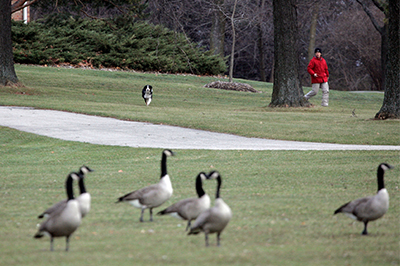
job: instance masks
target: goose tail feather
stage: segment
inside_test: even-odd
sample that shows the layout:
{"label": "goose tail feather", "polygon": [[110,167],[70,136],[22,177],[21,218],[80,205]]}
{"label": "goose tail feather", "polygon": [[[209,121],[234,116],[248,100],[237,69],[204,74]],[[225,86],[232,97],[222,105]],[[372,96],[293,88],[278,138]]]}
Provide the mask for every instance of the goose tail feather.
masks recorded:
{"label": "goose tail feather", "polygon": [[45,235],[41,232],[37,232],[34,236],[34,238],[41,238]]}
{"label": "goose tail feather", "polygon": [[340,207],[336,210],[335,209],[334,215],[338,213],[341,213],[343,210],[350,202],[346,203]]}
{"label": "goose tail feather", "polygon": [[163,215],[167,214],[167,209],[165,209],[163,210],[158,212],[157,215]]}

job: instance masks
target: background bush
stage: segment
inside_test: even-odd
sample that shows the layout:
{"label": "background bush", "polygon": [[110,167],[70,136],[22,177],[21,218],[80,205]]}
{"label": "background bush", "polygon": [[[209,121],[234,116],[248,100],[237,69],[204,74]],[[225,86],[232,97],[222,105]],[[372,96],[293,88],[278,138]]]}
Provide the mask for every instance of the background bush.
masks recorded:
{"label": "background bush", "polygon": [[115,67],[145,71],[154,71],[176,73],[208,74],[212,75],[224,73],[226,69],[225,63],[219,56],[213,55],[211,51],[205,51],[189,40],[182,34],[176,33],[164,27],[141,22],[136,22],[131,19],[122,17],[106,20],[97,20],[77,18],[59,14],[40,21],[26,24],[19,22],[13,22],[12,31],[14,58],[15,63],[38,64],[56,64],[67,63],[75,65],[82,64],[99,68],[104,67]]}

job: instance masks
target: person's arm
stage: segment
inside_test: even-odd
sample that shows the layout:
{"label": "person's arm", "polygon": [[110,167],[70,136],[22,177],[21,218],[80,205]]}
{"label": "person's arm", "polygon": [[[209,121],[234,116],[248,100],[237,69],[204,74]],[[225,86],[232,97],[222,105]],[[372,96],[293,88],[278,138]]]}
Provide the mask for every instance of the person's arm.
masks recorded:
{"label": "person's arm", "polygon": [[314,69],[314,64],[313,60],[311,60],[307,68],[308,73],[312,76],[314,76],[314,74],[316,74],[313,69]]}
{"label": "person's arm", "polygon": [[326,77],[329,78],[329,74],[328,67],[326,61],[325,62],[325,69]]}

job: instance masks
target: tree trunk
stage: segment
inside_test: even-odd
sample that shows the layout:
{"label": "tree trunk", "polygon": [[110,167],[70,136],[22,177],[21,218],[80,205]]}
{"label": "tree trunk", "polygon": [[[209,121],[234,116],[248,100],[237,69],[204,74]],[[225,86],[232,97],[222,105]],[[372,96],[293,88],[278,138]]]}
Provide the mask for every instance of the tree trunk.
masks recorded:
{"label": "tree trunk", "polygon": [[384,72],[385,80],[385,93],[382,107],[375,117],[377,119],[400,118],[400,45],[400,1],[396,0],[389,0],[388,15],[388,51],[386,59],[387,64],[385,74]]}
{"label": "tree trunk", "polygon": [[264,40],[263,36],[262,25],[262,15],[264,10],[264,6],[265,0],[260,0],[259,5],[259,18],[257,27],[258,39],[259,62],[259,68],[260,80],[264,82],[266,82],[265,63],[265,57],[263,41]]}
{"label": "tree trunk", "polygon": [[11,0],[0,0],[0,86],[12,85],[18,83],[18,79],[16,75],[14,67],[12,46],[11,33]]}
{"label": "tree trunk", "polygon": [[215,0],[213,1],[214,5],[214,9],[212,15],[212,23],[210,37],[210,50],[214,50],[214,54],[219,54],[223,59],[224,55],[225,33],[225,18],[223,13],[221,9],[223,8],[224,0]]}
{"label": "tree trunk", "polygon": [[320,3],[318,2],[316,2],[313,6],[310,28],[310,37],[308,51],[308,61],[312,61],[311,60],[314,56],[315,43],[316,39],[316,29],[318,18],[319,11],[319,7]]}
{"label": "tree trunk", "polygon": [[386,74],[385,74],[387,71],[386,66],[387,68],[388,48],[388,29],[386,24],[382,27],[381,36],[381,78],[380,83],[378,89],[384,90],[386,86]]}
{"label": "tree trunk", "polygon": [[229,82],[232,82],[233,76],[234,58],[235,47],[236,37],[234,21],[234,18],[237,4],[237,0],[235,0],[231,18],[232,34],[232,39],[231,56],[230,60],[229,77]]}
{"label": "tree trunk", "polygon": [[303,99],[304,94],[300,84],[299,73],[299,61],[297,49],[298,30],[296,0],[273,0],[274,39],[274,60],[275,64],[274,75],[274,81],[272,97],[270,107],[282,106],[283,107],[294,107],[305,106],[309,104],[306,100]]}
{"label": "tree trunk", "polygon": [[270,83],[274,83],[274,74],[275,64],[275,60],[272,60],[271,73],[270,79],[269,81]]}

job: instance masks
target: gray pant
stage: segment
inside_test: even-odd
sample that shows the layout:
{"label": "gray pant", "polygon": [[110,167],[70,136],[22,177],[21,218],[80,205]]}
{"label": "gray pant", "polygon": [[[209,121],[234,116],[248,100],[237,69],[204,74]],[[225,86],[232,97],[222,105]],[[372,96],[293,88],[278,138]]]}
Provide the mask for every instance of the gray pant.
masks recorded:
{"label": "gray pant", "polygon": [[304,96],[307,100],[316,95],[321,87],[322,91],[322,101],[321,105],[324,106],[328,106],[329,100],[329,87],[328,82],[324,82],[326,83],[316,83],[312,84],[312,90],[310,91]]}

